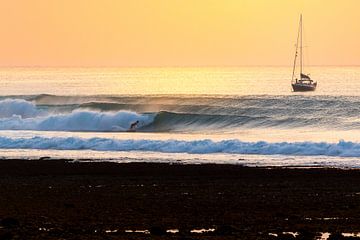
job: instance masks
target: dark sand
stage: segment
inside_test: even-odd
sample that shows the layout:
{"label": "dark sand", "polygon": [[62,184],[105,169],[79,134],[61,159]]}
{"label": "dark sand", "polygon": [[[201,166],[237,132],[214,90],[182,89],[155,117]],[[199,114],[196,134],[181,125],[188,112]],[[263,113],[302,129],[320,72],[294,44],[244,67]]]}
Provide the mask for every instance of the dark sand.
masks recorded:
{"label": "dark sand", "polygon": [[[230,165],[178,165],[138,163],[130,164],[102,163],[79,163],[57,160],[29,161],[10,160],[2,160],[0,164],[0,239],[280,239],[268,235],[269,233],[300,232],[307,240],[313,232],[360,232],[360,170],[323,169],[280,169],[252,168]],[[191,229],[216,229],[212,232],[202,234],[190,233]],[[125,233],[125,230],[149,230],[152,234],[134,233]],[[169,229],[180,229],[178,234],[162,233]]]}

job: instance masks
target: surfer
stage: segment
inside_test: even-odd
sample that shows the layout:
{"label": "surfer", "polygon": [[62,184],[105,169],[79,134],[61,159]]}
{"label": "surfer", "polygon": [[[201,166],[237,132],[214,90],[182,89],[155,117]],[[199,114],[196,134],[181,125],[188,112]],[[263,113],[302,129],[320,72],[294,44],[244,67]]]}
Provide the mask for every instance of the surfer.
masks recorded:
{"label": "surfer", "polygon": [[132,123],[131,124],[129,130],[131,131],[135,131],[139,123],[138,119],[137,121],[136,121]]}

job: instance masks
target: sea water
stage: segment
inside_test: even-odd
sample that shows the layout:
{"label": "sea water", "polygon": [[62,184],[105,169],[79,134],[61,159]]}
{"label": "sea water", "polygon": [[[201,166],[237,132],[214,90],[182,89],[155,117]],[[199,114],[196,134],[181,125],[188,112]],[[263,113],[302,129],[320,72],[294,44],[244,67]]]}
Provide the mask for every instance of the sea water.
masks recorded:
{"label": "sea water", "polygon": [[[184,163],[225,163],[255,166],[321,166],[359,168],[360,161],[360,67],[312,67],[304,70],[311,72],[311,77],[319,82],[316,92],[292,93],[290,84],[292,71],[290,67],[229,67],[223,68],[4,68],[0,70],[0,149],[2,158],[18,158],[35,159],[46,156],[54,158],[71,158],[81,160],[131,162],[138,161]],[[139,124],[136,132],[127,132],[131,123],[138,120]]]}

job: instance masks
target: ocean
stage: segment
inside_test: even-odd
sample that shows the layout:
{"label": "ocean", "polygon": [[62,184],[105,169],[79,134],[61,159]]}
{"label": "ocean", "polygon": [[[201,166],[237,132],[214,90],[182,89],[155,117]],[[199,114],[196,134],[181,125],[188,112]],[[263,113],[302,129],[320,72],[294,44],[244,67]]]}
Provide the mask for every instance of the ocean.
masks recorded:
{"label": "ocean", "polygon": [[[319,82],[316,92],[296,93],[291,91],[291,67],[219,67],[214,68],[0,68],[0,149],[2,159],[16,158],[35,159],[42,157],[75,159],[79,161],[154,162],[181,163],[217,163],[240,164],[248,166],[336,167],[347,168],[360,168],[360,67],[312,67],[304,70],[312,73],[311,77]],[[140,122],[136,132],[128,132],[130,124],[136,120]]]}

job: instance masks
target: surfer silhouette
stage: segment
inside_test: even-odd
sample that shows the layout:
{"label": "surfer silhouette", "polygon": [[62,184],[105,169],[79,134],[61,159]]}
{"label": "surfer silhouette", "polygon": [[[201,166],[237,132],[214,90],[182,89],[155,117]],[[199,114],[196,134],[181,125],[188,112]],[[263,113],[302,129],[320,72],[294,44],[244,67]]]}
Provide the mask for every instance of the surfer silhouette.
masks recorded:
{"label": "surfer silhouette", "polygon": [[139,123],[138,119],[137,121],[136,121],[132,123],[131,124],[129,130],[133,131],[136,130],[137,127]]}

